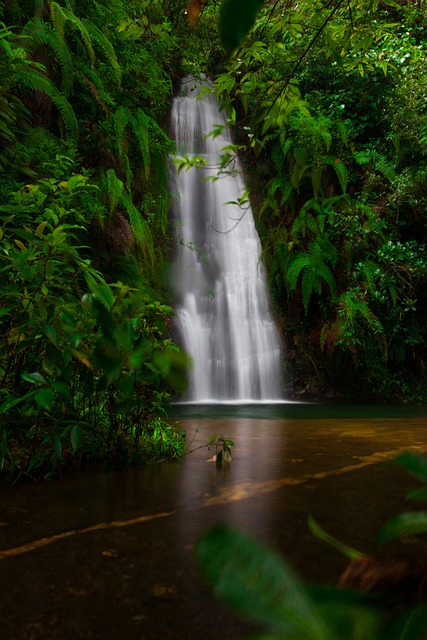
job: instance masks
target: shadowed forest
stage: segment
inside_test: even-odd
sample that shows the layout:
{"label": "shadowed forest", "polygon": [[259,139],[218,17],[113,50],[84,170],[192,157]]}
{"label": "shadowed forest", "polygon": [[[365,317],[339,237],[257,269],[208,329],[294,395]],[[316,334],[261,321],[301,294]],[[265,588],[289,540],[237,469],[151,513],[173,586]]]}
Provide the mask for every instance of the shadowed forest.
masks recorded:
{"label": "shadowed forest", "polygon": [[[218,173],[225,172],[236,153],[245,169],[249,198],[255,214],[274,311],[285,347],[283,361],[287,398],[345,398],[380,403],[425,403],[426,271],[427,117],[426,104],[426,21],[423,3],[370,0],[302,1],[238,2],[158,0],[134,2],[9,0],[0,6],[0,216],[0,318],[2,337],[0,352],[0,467],[4,476],[44,476],[91,461],[145,461],[182,456],[186,436],[167,418],[169,403],[185,391],[190,358],[173,342],[173,297],[167,286],[167,270],[181,231],[169,218],[167,159],[176,153],[168,124],[171,101],[183,76],[214,80],[202,93],[215,93],[233,131],[234,142],[223,150]],[[195,156],[175,159],[181,172],[204,160]]]}

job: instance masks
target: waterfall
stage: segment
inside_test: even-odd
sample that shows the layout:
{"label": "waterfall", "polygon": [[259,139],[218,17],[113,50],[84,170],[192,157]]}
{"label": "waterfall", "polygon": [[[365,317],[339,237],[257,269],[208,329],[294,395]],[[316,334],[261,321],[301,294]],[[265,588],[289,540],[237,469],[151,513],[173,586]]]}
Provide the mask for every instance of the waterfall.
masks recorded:
{"label": "waterfall", "polygon": [[176,225],[177,255],[171,270],[171,286],[177,299],[176,310],[179,336],[177,340],[192,358],[194,363],[190,376],[189,389],[185,400],[196,402],[227,402],[280,401],[282,396],[281,343],[272,314],[266,286],[266,276],[261,260],[261,247],[250,206],[236,204],[245,189],[238,161],[234,160],[233,175],[223,175],[213,181],[208,178],[217,176],[220,151],[232,142],[229,128],[216,137],[206,136],[216,125],[225,125],[225,114],[219,111],[216,97],[210,94],[196,100],[200,88],[191,77],[183,79],[180,94],[173,100],[172,111],[173,135],[176,141],[178,155],[199,155],[207,159],[207,166],[179,172],[171,168],[172,215]]}

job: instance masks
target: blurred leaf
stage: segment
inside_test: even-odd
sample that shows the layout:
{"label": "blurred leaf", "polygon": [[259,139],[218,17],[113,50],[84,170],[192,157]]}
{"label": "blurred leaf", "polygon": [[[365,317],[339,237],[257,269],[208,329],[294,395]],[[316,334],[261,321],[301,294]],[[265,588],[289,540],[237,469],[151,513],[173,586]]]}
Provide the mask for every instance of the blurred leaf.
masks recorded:
{"label": "blurred leaf", "polygon": [[51,390],[46,388],[36,392],[35,399],[39,407],[46,409],[50,409],[51,406],[55,398],[55,393]]}
{"label": "blurred leaf", "polygon": [[407,498],[409,499],[413,499],[423,501],[427,501],[427,487],[421,487],[416,489],[412,490],[407,493]]}
{"label": "blurred leaf", "polygon": [[98,284],[90,273],[85,272],[84,276],[91,292],[109,309],[113,306],[115,299],[112,291],[110,287],[105,283]]}
{"label": "blurred leaf", "polygon": [[58,435],[57,434],[53,434],[52,438],[52,442],[55,455],[55,457],[59,460],[63,459],[62,458],[62,446],[61,441]]}
{"label": "blurred leaf", "polygon": [[36,390],[32,390],[23,396],[19,397],[8,397],[0,406],[0,414],[4,413],[13,407],[35,396],[37,392]]}
{"label": "blurred leaf", "polygon": [[427,482],[427,457],[417,453],[413,452],[406,452],[396,457],[395,462],[400,466],[406,470],[409,474],[418,479]]}
{"label": "blurred leaf", "polygon": [[265,624],[275,633],[291,633],[293,639],[300,638],[306,640],[327,640],[330,636],[323,620],[317,613],[308,594],[290,569],[278,555],[250,537],[226,525],[219,524],[198,542],[196,549],[196,556],[204,574],[214,588],[216,594],[237,611],[253,621]]}
{"label": "blurred leaf", "polygon": [[348,546],[337,539],[322,529],[311,514],[309,514],[308,519],[308,526],[312,534],[317,538],[329,544],[344,554],[348,558],[351,560],[364,557],[364,554]]}
{"label": "blurred leaf", "polygon": [[51,326],[47,325],[43,325],[43,331],[47,338],[54,344],[56,344],[57,338],[57,336],[55,328]]}
{"label": "blurred leaf", "polygon": [[427,532],[427,512],[423,511],[417,512],[409,512],[400,514],[386,523],[377,534],[375,544],[379,545],[385,542],[396,539],[416,534]]}
{"label": "blurred leaf", "polygon": [[76,424],[71,428],[70,437],[71,443],[73,451],[73,453],[75,453],[79,447],[81,443],[82,437],[82,431],[80,426]]}
{"label": "blurred leaf", "polygon": [[69,396],[70,390],[67,385],[63,382],[59,380],[56,380],[51,383],[52,388],[59,393],[60,393],[66,396]]}
{"label": "blurred leaf", "polygon": [[387,640],[424,640],[427,627],[427,603],[421,603],[415,607],[401,613],[394,621],[390,628],[387,629]]}
{"label": "blurred leaf", "polygon": [[222,43],[227,52],[231,54],[240,43],[255,22],[255,18],[263,3],[263,0],[223,0],[220,8],[219,27],[219,31]]}
{"label": "blurred leaf", "polygon": [[323,618],[328,621],[328,625],[332,632],[333,638],[339,640],[346,638],[354,640],[358,639],[369,640],[380,640],[383,622],[384,607],[379,596],[375,594],[361,592],[357,590],[323,586],[308,588],[308,592]]}

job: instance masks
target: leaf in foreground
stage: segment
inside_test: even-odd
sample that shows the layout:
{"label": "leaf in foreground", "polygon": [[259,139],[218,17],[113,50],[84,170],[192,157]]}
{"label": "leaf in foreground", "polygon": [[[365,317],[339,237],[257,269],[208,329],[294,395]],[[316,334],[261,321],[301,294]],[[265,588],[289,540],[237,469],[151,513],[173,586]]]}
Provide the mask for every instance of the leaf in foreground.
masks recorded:
{"label": "leaf in foreground", "polygon": [[198,542],[196,550],[197,559],[205,576],[214,588],[215,593],[232,608],[252,621],[266,625],[273,633],[292,634],[293,639],[316,640],[328,640],[330,636],[324,621],[318,614],[306,590],[290,569],[278,555],[247,535],[228,526],[219,524]]}
{"label": "leaf in foreground", "polygon": [[231,54],[240,43],[255,22],[256,16],[262,5],[263,0],[222,0],[220,11],[219,26],[219,30],[222,43],[227,52]]}
{"label": "leaf in foreground", "polygon": [[396,463],[404,469],[411,475],[416,478],[423,481],[427,482],[427,457],[417,453],[413,452],[405,452],[397,457],[395,460]]}
{"label": "leaf in foreground", "polygon": [[376,536],[376,545],[379,545],[385,542],[412,535],[423,533],[427,533],[427,512],[423,511],[417,512],[409,512],[400,514],[394,518],[385,523]]}

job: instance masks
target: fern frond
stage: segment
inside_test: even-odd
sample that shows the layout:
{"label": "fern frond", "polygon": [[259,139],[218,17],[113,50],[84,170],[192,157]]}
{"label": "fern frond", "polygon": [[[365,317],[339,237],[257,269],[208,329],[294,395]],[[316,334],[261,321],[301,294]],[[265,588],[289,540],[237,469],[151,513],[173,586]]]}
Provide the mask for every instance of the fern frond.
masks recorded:
{"label": "fern frond", "polygon": [[320,264],[315,266],[315,272],[317,279],[315,286],[317,292],[321,294],[322,286],[321,280],[322,281],[327,284],[333,296],[335,294],[335,290],[336,284],[335,277],[328,265],[324,264]]}
{"label": "fern frond", "polygon": [[35,73],[34,75],[23,77],[22,80],[26,87],[34,91],[39,91],[47,95],[52,101],[58,110],[65,130],[65,137],[68,143],[75,145],[78,140],[78,125],[76,117],[70,104],[64,96],[47,77]]}
{"label": "fern frond", "polygon": [[94,24],[90,21],[83,18],[81,21],[86,28],[89,35],[94,44],[95,42],[103,53],[109,65],[112,67],[117,86],[120,87],[122,75],[122,70],[117,59],[116,53],[112,44],[102,31]]}
{"label": "fern frond", "polygon": [[346,167],[342,161],[335,161],[333,165],[332,165],[334,170],[336,174],[342,190],[343,194],[345,194],[347,189],[348,183],[348,172]]}
{"label": "fern frond", "polygon": [[366,164],[373,163],[375,169],[381,173],[392,183],[396,178],[396,174],[394,169],[391,163],[386,159],[384,155],[377,152],[373,150],[363,150],[354,153],[354,157],[358,164],[362,165]]}
{"label": "fern frond", "polygon": [[35,5],[35,17],[40,18],[42,17],[44,9],[45,4],[44,0],[35,0],[34,7]]}
{"label": "fern frond", "polygon": [[132,231],[138,244],[142,250],[146,261],[150,266],[154,266],[154,244],[150,228],[140,212],[133,203],[128,193],[124,192],[122,194],[122,201],[126,209]]}
{"label": "fern frond", "polygon": [[391,183],[396,179],[396,174],[394,169],[391,163],[381,154],[377,153],[374,158],[375,164],[375,168],[381,172]]}
{"label": "fern frond", "polygon": [[23,37],[22,42],[22,46],[27,52],[32,53],[34,49],[43,44],[46,44],[47,36],[47,31],[50,27],[50,25],[37,16],[30,19],[23,27],[21,33]]}
{"label": "fern frond", "polygon": [[53,30],[50,35],[49,43],[59,63],[61,71],[61,91],[66,97],[71,93],[73,82],[73,66],[71,54],[63,39],[57,31]]}
{"label": "fern frond", "polygon": [[124,170],[126,182],[126,187],[129,192],[131,191],[132,181],[133,176],[129,158],[127,154],[124,157]]}
{"label": "fern frond", "polygon": [[86,86],[93,97],[98,104],[102,109],[107,117],[110,117],[110,112],[106,104],[101,95],[101,92],[99,88],[96,83],[91,80],[78,70],[77,75]]}
{"label": "fern frond", "polygon": [[303,305],[305,313],[307,314],[312,293],[315,286],[317,282],[317,276],[312,268],[305,268],[302,276],[301,285]]}
{"label": "fern frond", "polygon": [[145,177],[148,178],[150,171],[150,159],[149,136],[150,118],[140,109],[138,109],[136,117],[131,118],[131,122],[134,133],[138,141],[143,161],[143,166]]}
{"label": "fern frond", "polygon": [[59,32],[52,28],[50,24],[45,22],[38,17],[34,17],[28,21],[22,29],[23,41],[23,46],[28,53],[32,54],[37,49],[42,46],[48,46],[52,51],[60,66],[62,83],[61,88],[63,95],[68,96],[72,88],[73,76],[73,66],[70,52]]}
{"label": "fern frond", "polygon": [[107,171],[107,190],[109,199],[110,209],[110,216],[114,213],[118,205],[122,200],[124,191],[124,187],[123,183],[117,176],[114,170],[112,168]]}
{"label": "fern frond", "polygon": [[52,2],[50,6],[52,22],[56,30],[64,37],[65,25],[68,21],[79,33],[84,43],[90,59],[91,64],[95,64],[95,55],[90,36],[83,22],[70,10],[60,6],[57,2]]}
{"label": "fern frond", "polygon": [[310,266],[310,257],[305,253],[299,253],[295,258],[291,264],[288,268],[286,274],[286,278],[292,291],[295,289],[299,277],[301,273],[306,267]]}
{"label": "fern frond", "polygon": [[322,165],[320,164],[313,166],[311,172],[311,176],[313,192],[315,198],[318,198],[321,190],[323,169]]}
{"label": "fern frond", "polygon": [[122,162],[127,150],[124,137],[126,126],[130,122],[132,117],[128,109],[121,105],[116,109],[114,116],[114,121],[115,141],[117,146],[119,159]]}

